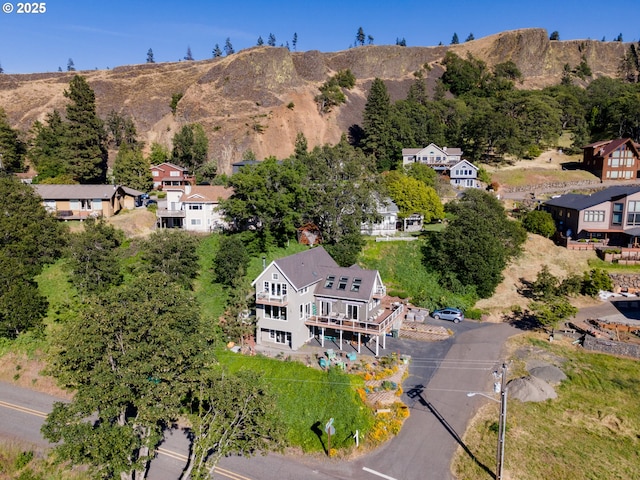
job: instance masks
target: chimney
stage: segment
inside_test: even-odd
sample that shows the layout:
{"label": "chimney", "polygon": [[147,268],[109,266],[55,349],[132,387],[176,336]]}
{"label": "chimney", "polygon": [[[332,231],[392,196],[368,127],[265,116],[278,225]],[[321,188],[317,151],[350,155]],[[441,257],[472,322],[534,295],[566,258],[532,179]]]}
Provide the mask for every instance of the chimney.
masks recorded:
{"label": "chimney", "polygon": [[185,194],[187,194],[187,195],[191,193],[191,184],[189,183],[188,182],[185,186]]}

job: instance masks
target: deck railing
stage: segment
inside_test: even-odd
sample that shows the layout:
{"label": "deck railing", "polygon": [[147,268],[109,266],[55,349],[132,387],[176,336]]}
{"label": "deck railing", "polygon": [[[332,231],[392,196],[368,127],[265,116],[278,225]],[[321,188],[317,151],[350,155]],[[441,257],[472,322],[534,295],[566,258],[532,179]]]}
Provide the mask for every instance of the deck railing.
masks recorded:
{"label": "deck railing", "polygon": [[372,335],[378,335],[390,331],[393,324],[404,313],[404,306],[402,304],[394,306],[391,310],[386,309],[372,321],[347,318],[345,314],[327,315],[313,315],[306,320],[305,324],[309,326],[315,326],[353,332],[357,332]]}

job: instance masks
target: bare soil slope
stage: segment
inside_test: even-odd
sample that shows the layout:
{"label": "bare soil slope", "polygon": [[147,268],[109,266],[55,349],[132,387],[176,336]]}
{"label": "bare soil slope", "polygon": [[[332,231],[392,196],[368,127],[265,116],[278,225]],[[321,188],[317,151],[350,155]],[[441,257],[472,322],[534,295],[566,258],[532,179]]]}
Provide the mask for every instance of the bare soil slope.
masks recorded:
{"label": "bare soil slope", "polygon": [[[426,83],[431,89],[444,70],[440,62],[449,49],[462,56],[468,52],[492,65],[509,60],[514,61],[525,77],[519,88],[539,88],[559,82],[565,63],[576,67],[584,54],[595,77],[612,76],[629,45],[621,42],[577,41],[549,41],[546,30],[534,28],[501,33],[459,45],[427,47],[366,46],[333,53],[309,52],[291,52],[284,48],[254,47],[226,57],[200,61],[134,65],[104,70],[78,72],[85,77],[94,90],[99,115],[104,118],[113,110],[134,118],[140,138],[149,146],[154,140],[169,146],[175,132],[184,124],[198,122],[204,126],[209,139],[210,156],[218,162],[220,171],[230,172],[231,163],[240,160],[246,150],[251,149],[259,159],[272,155],[282,159],[292,153],[297,132],[304,133],[310,147],[335,142],[352,126],[361,124],[362,113],[371,82],[376,78],[383,78],[393,101],[405,97],[417,71],[425,67]],[[75,73],[62,72],[22,75],[0,74],[0,107],[5,110],[13,126],[27,132],[35,120],[44,120],[46,114],[56,109],[63,112],[66,100],[63,93]],[[347,103],[327,114],[320,114],[314,100],[319,86],[331,76],[342,69],[350,69],[357,79],[355,87],[347,93]],[[172,94],[183,93],[174,116],[170,108]]]}

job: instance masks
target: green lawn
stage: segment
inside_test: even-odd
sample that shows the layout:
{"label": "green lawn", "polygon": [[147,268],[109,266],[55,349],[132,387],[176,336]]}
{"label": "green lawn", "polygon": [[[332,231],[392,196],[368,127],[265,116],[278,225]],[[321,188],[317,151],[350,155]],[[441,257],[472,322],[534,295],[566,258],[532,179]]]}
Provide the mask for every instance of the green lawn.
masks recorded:
{"label": "green lawn", "polygon": [[[363,386],[364,382],[361,377],[345,374],[332,367],[328,372],[308,367],[301,362],[272,359],[261,356],[245,356],[226,351],[220,351],[216,354],[219,361],[233,372],[245,368],[261,372],[272,387],[277,396],[278,412],[286,412],[282,419],[287,428],[287,439],[290,445],[300,446],[305,452],[322,451],[326,444],[326,437],[323,433],[322,442],[316,432],[324,432],[324,425],[333,417],[337,434],[332,439],[331,448],[342,448],[352,446],[354,442],[352,437],[356,430],[365,433],[370,429],[374,421],[372,411],[363,404],[356,391],[356,387]],[[307,360],[310,364],[318,361],[310,356]]]}
{"label": "green lawn", "polygon": [[[551,344],[532,334],[511,340],[514,345],[526,345],[540,351],[542,356],[549,354],[566,359],[560,366],[569,378],[556,388],[559,398],[538,403],[513,400],[508,401],[507,429],[504,461],[506,478],[516,478],[520,480],[540,480],[628,479],[637,478],[640,470],[640,385],[638,381],[638,361],[587,352],[571,345],[569,341]],[[497,441],[496,426],[499,404],[491,402],[482,409],[476,423],[465,433],[464,442],[480,463],[495,471],[495,457]],[[467,455],[459,449],[454,469],[459,480],[473,480],[493,478]]]}
{"label": "green lawn", "polygon": [[455,294],[443,288],[437,275],[428,271],[424,264],[424,258],[422,252],[424,240],[420,239],[412,242],[401,241],[393,242],[382,242],[368,241],[360,257],[360,262],[365,268],[378,270],[389,294],[404,297],[408,297],[414,305],[422,306],[432,309],[448,305],[459,307],[465,309],[472,306],[477,299],[472,293],[464,294]]}

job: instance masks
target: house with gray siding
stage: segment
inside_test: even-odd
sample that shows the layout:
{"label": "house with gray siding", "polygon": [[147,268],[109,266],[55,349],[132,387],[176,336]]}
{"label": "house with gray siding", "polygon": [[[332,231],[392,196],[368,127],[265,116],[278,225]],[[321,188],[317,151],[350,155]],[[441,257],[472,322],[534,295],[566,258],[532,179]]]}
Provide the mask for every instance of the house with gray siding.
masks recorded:
{"label": "house with gray siding", "polygon": [[571,193],[554,197],[544,203],[543,208],[551,214],[555,222],[558,232],[564,237],[575,240],[606,240],[607,244],[625,247],[639,243],[640,235],[640,185],[628,185],[610,187],[588,195]]}
{"label": "house with gray siding", "polygon": [[478,178],[478,167],[477,167],[467,160],[462,160],[453,166],[452,166],[449,173],[450,179],[450,184],[455,188],[479,188]]}
{"label": "house with gray siding", "polygon": [[269,344],[296,350],[315,338],[324,346],[327,341],[341,349],[350,345],[359,352],[365,344],[378,356],[380,346],[385,349],[385,337],[390,331],[400,328],[403,316],[404,306],[398,302],[391,302],[377,270],[364,270],[358,266],[340,267],[320,245],[296,254],[272,261],[252,283],[255,288],[257,331],[255,340],[259,344]]}

